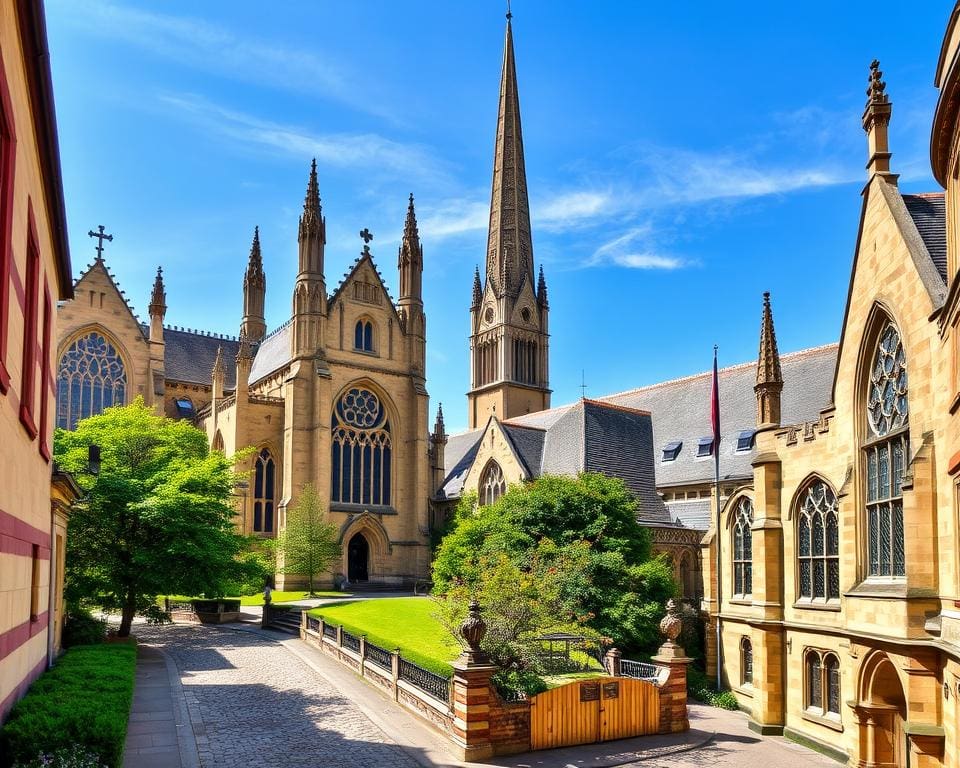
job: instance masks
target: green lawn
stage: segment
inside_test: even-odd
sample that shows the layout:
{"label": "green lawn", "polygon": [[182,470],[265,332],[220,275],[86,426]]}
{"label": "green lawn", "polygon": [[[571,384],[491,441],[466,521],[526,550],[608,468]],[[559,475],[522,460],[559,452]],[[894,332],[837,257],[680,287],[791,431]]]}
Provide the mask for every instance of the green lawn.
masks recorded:
{"label": "green lawn", "polygon": [[403,657],[430,670],[446,676],[453,672],[450,663],[460,654],[461,646],[433,616],[436,607],[429,598],[387,598],[345,602],[340,604],[323,606],[309,611],[309,615],[319,617],[356,635],[366,635],[368,641],[389,650],[399,648]]}
{"label": "green lawn", "polygon": [[542,678],[550,689],[562,686],[572,682],[607,676],[605,672],[601,670],[592,670],[590,671],[569,673],[553,675],[547,675]]}
{"label": "green lawn", "polygon": [[[281,591],[273,590],[272,595],[272,603],[294,602],[308,598],[309,593],[304,591]],[[242,606],[262,606],[264,602],[262,593],[257,594],[225,598],[229,599],[239,599]],[[325,598],[349,598],[353,596],[349,593],[330,591],[319,591],[314,593],[314,597]],[[157,598],[158,604],[162,606],[164,597],[168,597],[172,601],[184,602],[196,599],[205,599],[181,595],[162,595]]]}

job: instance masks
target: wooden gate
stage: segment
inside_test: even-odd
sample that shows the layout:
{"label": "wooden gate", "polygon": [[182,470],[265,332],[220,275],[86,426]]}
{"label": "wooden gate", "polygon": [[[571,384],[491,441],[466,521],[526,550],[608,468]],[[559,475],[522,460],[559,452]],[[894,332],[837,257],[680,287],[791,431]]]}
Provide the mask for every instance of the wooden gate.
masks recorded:
{"label": "wooden gate", "polygon": [[590,743],[656,733],[659,727],[659,690],[649,682],[626,678],[598,678],[590,680],[574,682],[531,697],[530,733],[532,750],[544,749]]}

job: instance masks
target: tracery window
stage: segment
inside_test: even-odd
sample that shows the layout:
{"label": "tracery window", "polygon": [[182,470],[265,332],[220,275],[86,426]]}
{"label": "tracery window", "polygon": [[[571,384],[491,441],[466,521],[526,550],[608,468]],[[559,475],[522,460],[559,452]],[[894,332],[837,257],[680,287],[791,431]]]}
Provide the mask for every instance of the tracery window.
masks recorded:
{"label": "tracery window", "polygon": [[818,715],[840,717],[841,678],[839,658],[833,653],[812,649],[807,651],[804,658],[805,670],[805,694],[807,711]]}
{"label": "tracery window", "polygon": [[100,333],[92,332],[75,340],[62,356],[58,368],[57,391],[57,423],[60,428],[74,429],[79,420],[101,413],[106,407],[125,404],[127,380],[124,364],[116,348]]}
{"label": "tracery window", "polygon": [[505,493],[507,485],[500,465],[495,461],[491,460],[484,469],[480,479],[479,492],[481,505],[489,505],[494,503]]}
{"label": "tracery window", "polygon": [[881,332],[873,358],[870,374],[867,404],[868,440],[865,446],[866,477],[868,574],[875,577],[901,577],[905,575],[903,505],[901,488],[908,460],[909,439],[907,370],[902,342],[897,328],[889,321]]}
{"label": "tracery window", "polygon": [[275,484],[276,464],[268,449],[264,447],[256,458],[254,478],[253,531],[258,532],[270,532],[274,531]]}
{"label": "tracery window", "polygon": [[389,505],[391,501],[391,471],[392,447],[390,426],[385,406],[376,394],[364,388],[354,387],[345,391],[335,406],[332,418],[332,446],[331,499],[335,502],[360,504]]}
{"label": "tracery window", "polygon": [[355,341],[354,348],[359,351],[374,352],[373,337],[373,324],[368,320],[360,320],[356,323],[355,330]]}
{"label": "tracery window", "polygon": [[752,535],[751,528],[753,520],[753,508],[752,501],[747,497],[742,497],[738,503],[734,513],[733,530],[733,542],[734,596],[742,597],[752,594]]}
{"label": "tracery window", "polygon": [[749,638],[743,637],[740,644],[741,658],[741,685],[753,685],[753,662],[752,643]]}
{"label": "tracery window", "polygon": [[839,535],[837,499],[832,489],[822,480],[817,479],[811,482],[802,498],[797,514],[798,591],[800,599],[821,600],[839,599]]}

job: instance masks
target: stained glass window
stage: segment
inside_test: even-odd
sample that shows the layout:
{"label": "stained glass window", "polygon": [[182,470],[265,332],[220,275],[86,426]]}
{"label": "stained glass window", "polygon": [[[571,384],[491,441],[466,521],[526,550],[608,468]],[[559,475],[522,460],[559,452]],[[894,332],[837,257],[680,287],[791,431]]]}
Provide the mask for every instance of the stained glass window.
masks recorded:
{"label": "stained glass window", "polygon": [[385,406],[376,394],[366,389],[354,387],[347,390],[336,404],[332,417],[332,445],[331,498],[334,502],[360,504],[387,505],[391,503],[392,446],[390,425]]}
{"label": "stained glass window", "polygon": [[802,496],[797,516],[798,597],[813,600],[839,599],[839,539],[838,502],[832,489],[820,479],[811,482]]}
{"label": "stained glass window", "polygon": [[753,520],[753,510],[752,501],[747,497],[742,497],[738,503],[734,514],[733,531],[733,552],[734,582],[733,595],[738,596],[746,596],[752,594],[752,534],[751,527]]}
{"label": "stained glass window", "polygon": [[106,407],[125,404],[128,384],[124,364],[116,348],[100,333],[92,332],[75,340],[64,353],[59,363],[57,383],[57,426],[67,429],[74,429],[79,420],[101,413]]}
{"label": "stained glass window", "polygon": [[263,448],[256,458],[254,477],[253,531],[258,532],[273,532],[274,526],[276,464],[268,449]]}
{"label": "stained glass window", "polygon": [[373,326],[371,322],[366,320],[361,320],[356,323],[355,330],[355,349],[361,351],[370,352],[374,352],[373,339]]}
{"label": "stained glass window", "polygon": [[484,469],[481,476],[479,488],[481,505],[487,505],[495,503],[506,490],[507,485],[500,465],[495,461],[491,460]]}
{"label": "stained glass window", "polygon": [[840,713],[841,685],[841,674],[839,658],[833,653],[811,649],[805,653],[806,709],[815,715],[839,717]]}
{"label": "stained glass window", "polygon": [[867,420],[871,436],[865,449],[867,508],[866,512],[867,532],[868,575],[878,577],[901,577],[905,575],[903,512],[901,487],[909,458],[908,425],[908,382],[905,356],[899,333],[893,323],[887,323],[880,335],[872,362],[868,387]]}

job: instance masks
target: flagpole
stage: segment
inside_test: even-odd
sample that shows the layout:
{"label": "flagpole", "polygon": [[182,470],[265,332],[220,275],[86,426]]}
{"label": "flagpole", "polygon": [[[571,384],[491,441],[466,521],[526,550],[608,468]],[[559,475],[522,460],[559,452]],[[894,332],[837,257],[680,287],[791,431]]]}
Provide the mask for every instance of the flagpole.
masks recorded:
{"label": "flagpole", "polygon": [[715,491],[717,508],[716,515],[716,569],[717,573],[716,584],[716,645],[717,651],[716,686],[718,691],[722,690],[722,662],[723,656],[721,632],[721,620],[720,616],[722,601],[721,587],[722,583],[721,532],[720,461],[719,459],[720,443],[719,384],[717,360],[718,345],[714,345],[713,382],[711,410],[712,424],[714,435]]}

